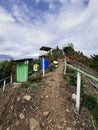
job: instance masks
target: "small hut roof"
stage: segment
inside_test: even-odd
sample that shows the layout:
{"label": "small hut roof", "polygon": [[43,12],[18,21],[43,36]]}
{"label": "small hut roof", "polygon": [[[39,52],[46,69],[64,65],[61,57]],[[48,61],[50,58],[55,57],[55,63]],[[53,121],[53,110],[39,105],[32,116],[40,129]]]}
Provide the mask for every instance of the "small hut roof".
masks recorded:
{"label": "small hut roof", "polygon": [[26,58],[22,59],[13,59],[13,62],[23,62],[28,60],[29,61],[33,60],[33,58]]}
{"label": "small hut roof", "polygon": [[40,50],[45,51],[50,51],[52,48],[44,46],[43,45],[40,49]]}

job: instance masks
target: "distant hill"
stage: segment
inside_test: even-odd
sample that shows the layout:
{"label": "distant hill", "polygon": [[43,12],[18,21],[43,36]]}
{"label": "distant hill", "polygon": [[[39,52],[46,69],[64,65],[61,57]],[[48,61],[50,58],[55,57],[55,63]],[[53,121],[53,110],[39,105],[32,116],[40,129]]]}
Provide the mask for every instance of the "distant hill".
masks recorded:
{"label": "distant hill", "polygon": [[11,55],[1,54],[0,55],[0,61],[10,60],[12,57]]}

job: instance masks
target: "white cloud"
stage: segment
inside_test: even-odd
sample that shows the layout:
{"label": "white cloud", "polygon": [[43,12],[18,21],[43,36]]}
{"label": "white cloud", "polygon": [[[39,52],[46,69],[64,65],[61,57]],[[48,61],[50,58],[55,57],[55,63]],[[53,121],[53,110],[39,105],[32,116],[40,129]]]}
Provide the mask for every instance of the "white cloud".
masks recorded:
{"label": "white cloud", "polygon": [[14,20],[11,16],[11,15],[6,12],[1,6],[0,8],[0,27],[2,23],[3,24],[8,24],[12,22],[14,22]]}
{"label": "white cloud", "polygon": [[[39,54],[39,48],[43,45],[54,47],[58,44],[61,47],[64,43],[71,42],[74,44],[76,50],[79,50],[84,52],[88,56],[95,53],[97,54],[98,52],[98,23],[98,18],[97,14],[98,10],[98,1],[96,0],[90,0],[90,4],[86,7],[85,8],[81,2],[81,1],[76,0],[72,0],[70,4],[67,0],[59,0],[62,2],[62,6],[57,14],[50,14],[49,12],[45,12],[43,16],[45,20],[44,24],[42,21],[38,20],[34,23],[34,21],[31,22],[29,18],[30,17],[25,14],[24,8],[28,13],[29,11],[26,5],[25,5],[21,8],[17,6],[12,7],[13,12],[12,13],[20,22],[21,23],[17,23],[13,17],[12,16],[12,15],[7,12],[2,8],[0,8],[0,39],[4,39],[0,44],[2,44],[0,48],[0,53],[5,53],[10,54],[14,56],[30,56],[35,55],[35,56]],[[54,9],[54,7],[52,3],[54,1],[50,0],[50,9]],[[35,12],[30,12],[33,17],[34,13]],[[36,0],[37,3],[41,0]]]}

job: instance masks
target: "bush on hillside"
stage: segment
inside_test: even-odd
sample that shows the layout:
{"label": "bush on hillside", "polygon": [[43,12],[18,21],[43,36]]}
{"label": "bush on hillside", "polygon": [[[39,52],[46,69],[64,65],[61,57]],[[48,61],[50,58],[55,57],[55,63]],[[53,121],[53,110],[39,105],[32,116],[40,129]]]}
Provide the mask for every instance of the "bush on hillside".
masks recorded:
{"label": "bush on hillside", "polygon": [[89,65],[89,66],[98,72],[98,55],[92,55],[90,61],[91,61]]}
{"label": "bush on hillside", "polygon": [[11,75],[13,71],[13,64],[12,60],[10,61],[4,61],[0,62],[0,79],[2,79],[6,77]]}
{"label": "bush on hillside", "polygon": [[83,105],[88,108],[88,109],[92,111],[95,107],[96,109],[97,102],[97,98],[93,96],[86,94],[84,94],[83,97]]}

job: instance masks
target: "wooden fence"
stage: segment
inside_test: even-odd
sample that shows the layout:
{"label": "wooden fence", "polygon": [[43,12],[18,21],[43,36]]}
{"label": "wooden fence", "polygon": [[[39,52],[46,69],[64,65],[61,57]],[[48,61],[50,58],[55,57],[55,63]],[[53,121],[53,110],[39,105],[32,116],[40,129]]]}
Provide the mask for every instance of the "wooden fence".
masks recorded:
{"label": "wooden fence", "polygon": [[4,93],[5,92],[6,80],[10,79],[10,83],[12,83],[12,76],[12,75],[5,78],[0,80],[0,82],[3,82],[3,88],[2,92]]}
{"label": "wooden fence", "polygon": [[76,95],[76,109],[77,113],[79,113],[80,107],[80,94],[81,80],[81,74],[82,74],[95,81],[96,82],[98,82],[98,77],[85,70],[85,69],[77,66],[71,65],[73,64],[68,64],[66,60],[65,61],[65,66],[64,70],[64,74],[65,76],[67,67],[71,68],[77,71],[77,91],[75,97]]}

